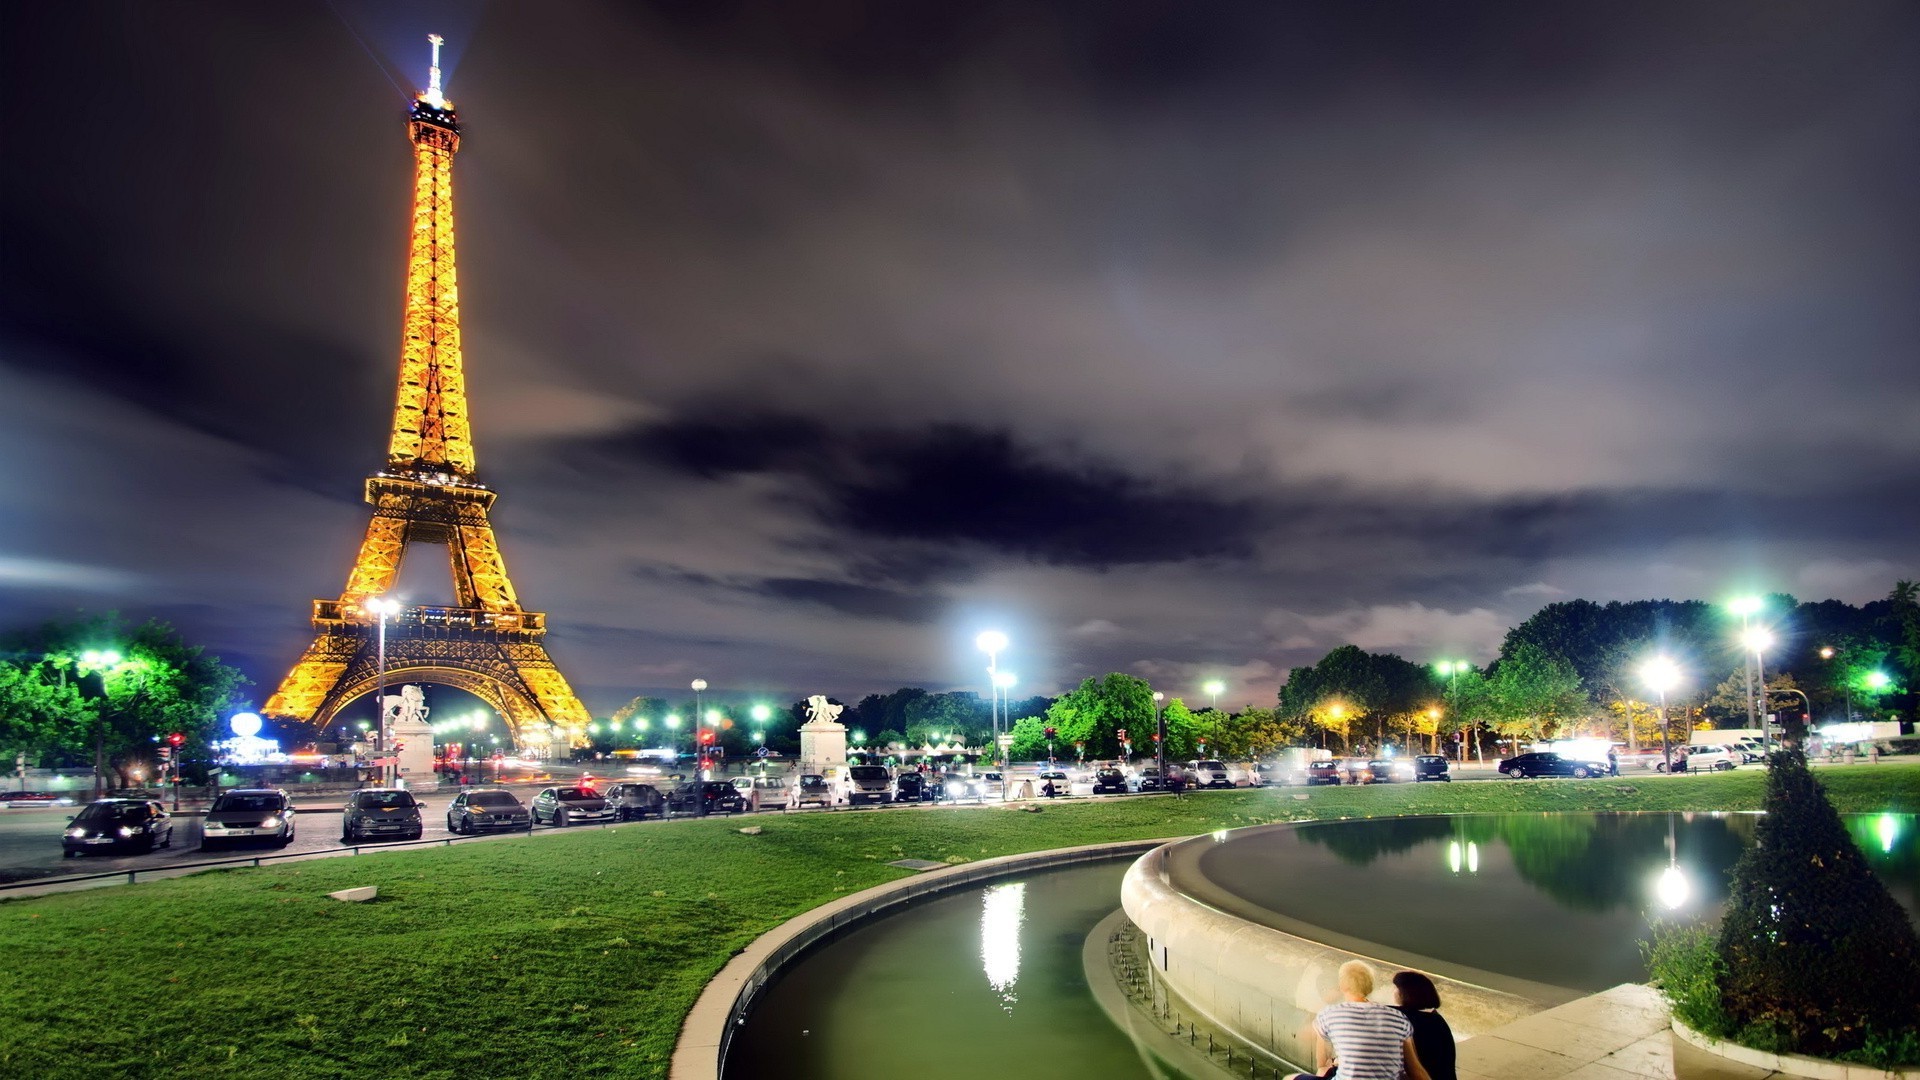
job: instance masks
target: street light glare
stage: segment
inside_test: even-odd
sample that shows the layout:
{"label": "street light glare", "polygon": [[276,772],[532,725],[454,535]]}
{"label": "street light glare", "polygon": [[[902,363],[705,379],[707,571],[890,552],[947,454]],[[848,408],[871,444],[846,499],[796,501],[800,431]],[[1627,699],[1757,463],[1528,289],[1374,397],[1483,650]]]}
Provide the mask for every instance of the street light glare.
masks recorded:
{"label": "street light glare", "polygon": [[1762,610],[1763,604],[1761,599],[1756,596],[1748,596],[1735,599],[1728,604],[1729,610],[1733,613],[1744,617],[1756,614]]}
{"label": "street light glare", "polygon": [[1009,689],[1014,686],[1017,680],[1015,674],[1010,671],[997,671],[993,677],[994,685],[1001,690]]}
{"label": "street light glare", "polygon": [[1204,684],[1203,689],[1211,695],[1217,695],[1223,692],[1225,688],[1225,684],[1219,680],[1211,680]]}
{"label": "street light glare", "polygon": [[702,679],[694,679],[691,684],[691,688],[696,692],[702,692],[706,690],[708,686],[707,680]]}
{"label": "street light glare", "polygon": [[1773,634],[1764,627],[1751,627],[1743,633],[1742,640],[1748,650],[1757,653],[1763,653],[1770,649],[1775,640]]}
{"label": "street light glare", "polygon": [[1885,672],[1875,671],[1868,674],[1865,678],[1867,686],[1874,690],[1884,690],[1890,685],[1891,679]]}
{"label": "street light glare", "polygon": [[1676,662],[1665,656],[1657,656],[1643,663],[1640,669],[1641,678],[1648,688],[1663,695],[1678,683],[1681,674]]}
{"label": "street light glare", "polygon": [[751,712],[752,719],[758,722],[764,722],[769,719],[771,712],[770,708],[764,704],[757,704],[752,707]]}
{"label": "street light glare", "polygon": [[976,646],[982,651],[992,655],[1005,650],[1009,643],[1009,639],[1005,633],[997,630],[988,630],[980,633],[976,639]]}

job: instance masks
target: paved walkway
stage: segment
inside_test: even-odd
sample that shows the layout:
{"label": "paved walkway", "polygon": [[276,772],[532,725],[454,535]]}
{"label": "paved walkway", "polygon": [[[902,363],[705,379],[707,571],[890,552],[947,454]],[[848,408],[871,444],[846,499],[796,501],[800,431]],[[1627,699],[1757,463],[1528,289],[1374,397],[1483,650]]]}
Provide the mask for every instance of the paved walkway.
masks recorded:
{"label": "paved walkway", "polygon": [[1624,985],[1538,1013],[1460,1043],[1458,1063],[1459,1080],[1676,1080],[1766,1080],[1790,1075],[1726,1060],[1706,1053],[1672,1037],[1667,1008],[1657,992],[1644,985]]}

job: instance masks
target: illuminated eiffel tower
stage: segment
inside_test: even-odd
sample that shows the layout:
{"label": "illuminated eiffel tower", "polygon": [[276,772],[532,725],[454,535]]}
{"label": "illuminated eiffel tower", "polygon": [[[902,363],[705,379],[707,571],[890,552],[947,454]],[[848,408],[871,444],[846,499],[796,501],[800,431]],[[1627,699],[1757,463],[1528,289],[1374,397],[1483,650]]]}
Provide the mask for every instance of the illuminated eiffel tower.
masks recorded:
{"label": "illuminated eiffel tower", "polygon": [[[492,705],[508,723],[518,744],[579,743],[588,714],[544,648],[545,615],[520,607],[488,518],[496,493],[476,481],[461,354],[451,191],[452,162],[460,142],[455,110],[441,93],[440,38],[435,35],[428,88],[410,106],[408,124],[416,167],[399,387],[386,466],[365,482],[365,498],[374,512],[341,597],[313,602],[314,640],[265,705],[265,713],[304,720],[324,729],[344,706],[377,688],[383,638],[386,683],[429,682],[465,689]],[[395,583],[407,547],[415,543],[446,545],[456,597],[453,606],[389,606],[384,620],[374,611]]]}

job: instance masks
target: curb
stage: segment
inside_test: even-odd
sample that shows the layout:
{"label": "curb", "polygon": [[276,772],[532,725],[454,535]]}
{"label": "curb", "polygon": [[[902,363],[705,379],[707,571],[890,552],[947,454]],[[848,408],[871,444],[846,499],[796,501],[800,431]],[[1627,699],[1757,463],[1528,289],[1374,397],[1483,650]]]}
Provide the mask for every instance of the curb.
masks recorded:
{"label": "curb", "polygon": [[1846,1063],[1794,1054],[1783,1054],[1751,1049],[1695,1031],[1674,1018],[1670,1027],[1674,1036],[1702,1051],[1730,1061],[1778,1072],[1787,1076],[1817,1080],[1920,1080],[1920,1068],[1883,1069],[1872,1065]]}
{"label": "curb", "polygon": [[1005,856],[962,864],[886,883],[822,904],[762,934],[734,957],[708,982],[684,1021],[671,1058],[668,1080],[720,1080],[729,1043],[761,990],[785,967],[822,939],[914,899],[1026,870],[1091,862],[1152,849],[1169,842],[1167,838],[1090,845]]}

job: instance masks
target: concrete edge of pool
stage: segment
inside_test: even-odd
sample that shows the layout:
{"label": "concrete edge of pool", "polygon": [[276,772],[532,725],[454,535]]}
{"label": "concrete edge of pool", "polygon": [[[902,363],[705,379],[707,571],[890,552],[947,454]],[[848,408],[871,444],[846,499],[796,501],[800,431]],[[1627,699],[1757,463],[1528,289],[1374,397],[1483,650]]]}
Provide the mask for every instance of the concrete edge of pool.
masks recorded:
{"label": "concrete edge of pool", "polygon": [[965,863],[882,884],[815,907],[762,934],[726,964],[704,988],[683,1023],[669,1066],[669,1080],[720,1080],[731,1036],[758,994],[787,965],[821,939],[915,899],[1019,872],[1102,860],[1131,853],[1151,851],[1183,838],[1157,838],[1045,850]]}

